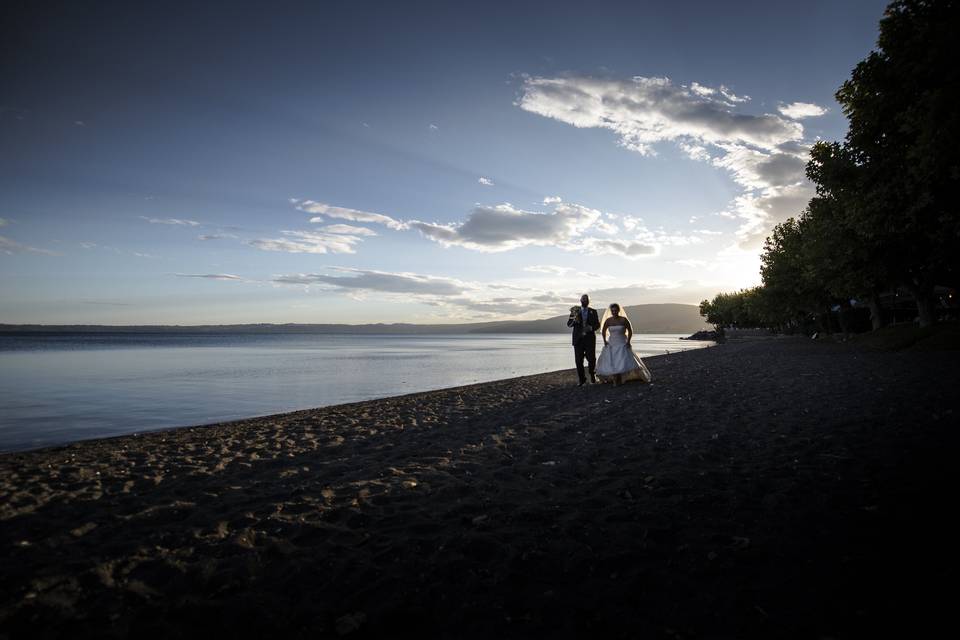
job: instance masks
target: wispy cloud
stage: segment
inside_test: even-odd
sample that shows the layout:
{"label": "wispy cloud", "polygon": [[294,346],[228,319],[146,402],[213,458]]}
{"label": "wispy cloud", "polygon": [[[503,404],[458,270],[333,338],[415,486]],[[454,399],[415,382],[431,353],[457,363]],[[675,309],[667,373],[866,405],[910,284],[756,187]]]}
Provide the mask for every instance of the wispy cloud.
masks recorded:
{"label": "wispy cloud", "polygon": [[750,98],[738,96],[726,87],[713,88],[697,83],[677,84],[666,78],[636,77],[628,80],[582,76],[527,77],[517,104],[524,110],[583,128],[605,128],[616,133],[622,146],[647,156],[656,155],[656,145],[666,142],[674,143],[692,159],[711,163],[730,172],[734,181],[743,187],[744,193],[730,203],[730,214],[742,220],[737,234],[742,244],[757,247],[773,224],[797,213],[814,192],[804,173],[810,147],[804,140],[804,128],[795,118],[823,115],[825,109],[807,102],[781,105],[779,114],[745,114],[736,110]]}
{"label": "wispy cloud", "polygon": [[308,285],[324,285],[343,290],[377,292],[395,294],[433,295],[438,296],[462,295],[469,287],[455,279],[422,275],[411,273],[395,273],[379,271],[344,268],[333,269],[346,275],[334,275],[311,273],[275,276],[273,282],[279,284]]}
{"label": "wispy cloud", "polygon": [[[308,213],[317,214],[331,218],[356,222],[362,222],[380,224],[392,229],[400,230],[407,227],[403,223],[387,215],[331,205],[310,200],[303,200],[291,199],[297,209]],[[324,218],[314,217],[309,220],[315,223],[323,223],[328,221]]]}
{"label": "wispy cloud", "polygon": [[195,227],[200,226],[199,222],[191,220],[174,218],[153,218],[144,216],[140,216],[140,218],[152,224],[178,225]]}
{"label": "wispy cloud", "polygon": [[202,234],[197,236],[197,239],[204,241],[210,241],[222,239],[234,239],[238,237],[234,234],[218,233],[216,234]]}
{"label": "wispy cloud", "polygon": [[353,236],[305,231],[285,230],[280,233],[288,237],[248,240],[247,244],[261,250],[295,253],[326,254],[355,253],[353,246],[360,242],[360,238]]}
{"label": "wispy cloud", "polygon": [[524,267],[524,271],[535,273],[550,274],[548,275],[562,276],[577,271],[574,268],[555,265],[532,265]]}
{"label": "wispy cloud", "polygon": [[36,254],[54,256],[61,254],[48,250],[22,244],[4,236],[0,236],[0,253],[8,255],[21,254]]}
{"label": "wispy cloud", "polygon": [[697,259],[682,259],[678,260],[674,260],[672,263],[687,267],[696,268],[702,267],[707,265],[709,263],[705,260]]}
{"label": "wispy cloud", "polygon": [[796,102],[788,104],[782,104],[778,107],[778,111],[783,115],[792,119],[798,119],[821,116],[827,113],[828,109],[824,108],[812,103]]}
{"label": "wispy cloud", "polygon": [[552,213],[539,213],[521,210],[507,203],[491,207],[478,206],[471,212],[463,223],[455,225],[414,221],[408,223],[411,228],[417,229],[425,236],[446,246],[457,245],[480,251],[491,252],[504,251],[528,245],[544,246],[562,244],[581,234],[601,217],[601,212],[580,205],[558,204]]}
{"label": "wispy cloud", "polygon": [[597,238],[590,237],[582,240],[576,249],[589,255],[614,255],[632,259],[640,257],[653,255],[658,252],[658,246],[637,241]]}
{"label": "wispy cloud", "polygon": [[781,143],[802,138],[802,126],[771,114],[753,115],[735,113],[731,107],[748,99],[737,96],[724,87],[713,89],[695,84],[696,88],[675,84],[667,78],[640,77],[624,80],[584,76],[552,77],[530,77],[526,79],[518,104],[522,109],[580,127],[597,127],[610,129],[617,133],[623,146],[647,155],[655,154],[654,144],[666,141],[698,141],[703,144],[743,144],[774,150]]}
{"label": "wispy cloud", "polygon": [[485,186],[494,186],[494,182],[490,179],[485,177],[481,177],[478,179],[478,183]]}
{"label": "wispy cloud", "polygon": [[110,301],[96,300],[79,300],[80,304],[98,306],[121,307],[125,307],[136,306],[131,303],[126,303]]}
{"label": "wispy cloud", "polygon": [[174,276],[184,278],[191,278],[208,279],[226,281],[245,281],[245,279],[239,276],[231,274],[196,274],[176,273]]}
{"label": "wispy cloud", "polygon": [[376,232],[368,228],[345,224],[334,224],[332,225],[327,225],[320,228],[323,231],[328,233],[349,235],[362,236],[377,236]]}
{"label": "wispy cloud", "polygon": [[543,198],[542,203],[546,205],[550,204],[554,204],[562,202],[562,198],[558,196],[548,196]]}

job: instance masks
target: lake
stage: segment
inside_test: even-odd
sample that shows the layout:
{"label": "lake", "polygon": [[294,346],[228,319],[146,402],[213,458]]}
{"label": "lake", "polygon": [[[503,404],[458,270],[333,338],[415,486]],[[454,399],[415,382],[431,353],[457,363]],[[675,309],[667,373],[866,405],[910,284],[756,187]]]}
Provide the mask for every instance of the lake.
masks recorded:
{"label": "lake", "polygon": [[[292,334],[174,334],[67,333],[31,336],[1,335],[0,345],[0,451],[20,450],[171,427],[202,424],[378,398],[570,368],[574,367],[569,334],[369,335]],[[636,334],[633,347],[641,357],[705,346],[712,343],[679,341],[678,335]]]}

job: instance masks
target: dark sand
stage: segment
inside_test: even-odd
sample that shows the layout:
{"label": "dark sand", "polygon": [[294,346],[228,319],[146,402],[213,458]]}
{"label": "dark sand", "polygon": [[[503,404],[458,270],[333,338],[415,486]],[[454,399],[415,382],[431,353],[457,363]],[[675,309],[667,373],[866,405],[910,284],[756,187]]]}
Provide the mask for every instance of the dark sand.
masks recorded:
{"label": "dark sand", "polygon": [[76,444],[68,447],[0,456],[0,637],[338,637],[511,637],[848,638],[897,632],[915,636],[951,616],[958,588],[955,499],[960,358],[957,352],[874,352],[847,345],[771,337],[648,359],[655,384],[577,388],[571,371],[223,424]]}

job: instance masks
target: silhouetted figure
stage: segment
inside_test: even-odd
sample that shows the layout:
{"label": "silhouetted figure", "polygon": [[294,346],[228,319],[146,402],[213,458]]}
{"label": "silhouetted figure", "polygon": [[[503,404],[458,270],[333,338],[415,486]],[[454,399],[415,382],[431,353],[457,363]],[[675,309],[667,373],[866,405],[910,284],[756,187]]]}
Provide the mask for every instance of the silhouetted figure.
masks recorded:
{"label": "silhouetted figure", "polygon": [[583,360],[587,360],[591,382],[596,383],[595,369],[596,365],[596,357],[595,353],[596,343],[595,332],[601,327],[597,311],[589,307],[589,297],[585,293],[580,300],[580,307],[572,307],[567,325],[572,328],[572,341],[579,380],[579,386],[583,386],[586,382]]}

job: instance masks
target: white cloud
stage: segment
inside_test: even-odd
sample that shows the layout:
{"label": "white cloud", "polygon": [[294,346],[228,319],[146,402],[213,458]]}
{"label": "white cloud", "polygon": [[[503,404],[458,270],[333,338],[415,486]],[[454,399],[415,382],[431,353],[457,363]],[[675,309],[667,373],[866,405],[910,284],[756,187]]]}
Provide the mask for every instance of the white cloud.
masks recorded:
{"label": "white cloud", "polygon": [[328,233],[361,236],[377,236],[376,232],[368,228],[345,224],[334,224],[321,227],[321,230]]}
{"label": "white cloud", "polygon": [[234,239],[238,237],[233,234],[219,233],[217,234],[202,234],[196,237],[200,240],[205,241],[209,241],[223,239]]}
{"label": "white cloud", "polygon": [[714,165],[728,170],[737,183],[750,189],[755,189],[799,183],[805,181],[805,172],[808,150],[804,148],[802,154],[788,153],[772,153],[737,145],[722,146],[726,154],[711,161]]}
{"label": "white cloud", "polygon": [[558,196],[548,196],[543,199],[542,203],[546,205],[547,204],[554,204],[562,202],[562,198]]}
{"label": "white cloud", "polygon": [[564,244],[582,233],[599,219],[601,215],[599,211],[578,205],[561,203],[557,205],[552,213],[538,213],[521,210],[507,203],[491,207],[477,206],[462,224],[456,225],[410,221],[409,226],[417,229],[427,237],[447,246],[457,245],[480,251],[493,252],[504,251],[524,246],[535,245],[543,246]]}
{"label": "white cloud", "polygon": [[[750,98],[738,96],[724,86],[714,88],[695,83],[688,86],[675,84],[667,78],[636,77],[629,80],[570,76],[553,78],[531,77],[526,79],[517,105],[525,110],[579,127],[605,128],[616,132],[621,145],[645,155],[655,155],[657,143],[673,142],[692,159],[711,163],[727,171],[745,191],[732,201],[728,210],[722,214],[740,219],[742,224],[736,233],[745,245],[755,245],[775,224],[800,211],[814,191],[805,176],[805,166],[809,156],[809,144],[803,140],[804,128],[796,119],[826,113],[821,107],[807,103],[794,103],[779,106],[780,113],[790,119],[774,114],[749,115],[737,112],[736,108]],[[638,223],[627,217],[622,224],[628,231],[638,227]]]}
{"label": "white cloud", "polygon": [[55,256],[59,254],[55,252],[26,245],[21,244],[4,236],[0,236],[0,253],[8,255],[28,253]]}
{"label": "white cloud", "polygon": [[618,134],[622,145],[646,155],[655,154],[653,145],[666,141],[681,141],[699,145],[741,144],[772,150],[784,142],[801,139],[803,131],[802,126],[773,114],[753,115],[734,113],[730,103],[746,101],[723,87],[712,93],[700,84],[696,89],[672,83],[668,78],[636,77],[630,80],[621,80],[580,76],[554,78],[532,77],[526,79],[518,105],[525,110],[583,128],[590,127],[610,129]]}
{"label": "white cloud", "polygon": [[491,180],[485,177],[480,177],[478,180],[479,184],[486,186],[494,186],[494,182]]}
{"label": "white cloud", "polygon": [[674,260],[673,263],[683,266],[694,268],[706,266],[708,263],[707,261],[698,259],[681,259],[679,260]]}
{"label": "white cloud", "polygon": [[722,231],[711,230],[705,229],[698,229],[693,232],[704,235],[723,235]]}
{"label": "white cloud", "polygon": [[168,224],[179,225],[187,227],[199,227],[200,223],[195,220],[184,220],[180,218],[149,218],[146,216],[140,216],[141,219],[145,220],[151,224]]}
{"label": "white cloud", "polygon": [[597,220],[594,224],[594,228],[601,232],[609,235],[613,235],[619,233],[620,229],[615,224],[609,223],[603,220]]}
{"label": "white cloud", "polygon": [[[295,204],[297,209],[308,213],[319,214],[331,218],[356,222],[377,223],[392,229],[400,230],[406,228],[405,224],[387,215],[335,206],[310,200],[304,200],[290,199]],[[327,222],[324,218],[316,217],[310,219],[310,222],[319,223]]]}
{"label": "white cloud", "polygon": [[788,104],[782,104],[778,106],[778,111],[783,115],[792,119],[800,119],[810,117],[816,117],[821,116],[827,113],[828,109],[824,108],[812,103],[796,102]]}
{"label": "white cloud", "polygon": [[448,296],[462,295],[469,287],[463,283],[450,278],[428,276],[410,273],[394,273],[378,271],[344,268],[334,269],[348,275],[332,275],[311,273],[275,276],[272,281],[277,284],[310,285],[323,285],[343,290],[376,292],[394,294],[402,294]]}
{"label": "white cloud", "polygon": [[428,128],[431,130],[437,130],[440,128],[435,124],[431,123]]}
{"label": "white cloud", "polygon": [[140,216],[140,218],[152,224],[178,225],[195,227],[200,225],[200,223],[196,221],[183,219],[171,218],[162,219]]}
{"label": "white cloud", "polygon": [[560,276],[575,272],[576,269],[569,267],[565,267],[554,265],[532,265],[524,268],[524,271]]}
{"label": "white cloud", "polygon": [[193,274],[175,273],[176,277],[191,278],[209,279],[227,281],[244,281],[244,278],[231,274]]}
{"label": "white cloud", "polygon": [[634,259],[645,256],[657,254],[658,246],[635,241],[598,238],[584,238],[574,249],[584,253],[594,255],[615,255],[630,259]]}
{"label": "white cloud", "polygon": [[296,231],[286,230],[281,232],[287,238],[261,239],[254,239],[246,243],[261,250],[294,253],[327,254],[355,253],[353,246],[361,241],[357,236],[320,233],[308,231]]}

